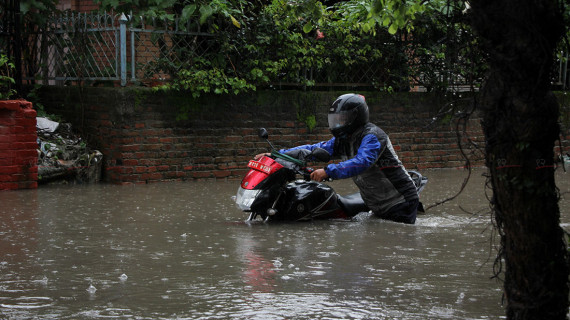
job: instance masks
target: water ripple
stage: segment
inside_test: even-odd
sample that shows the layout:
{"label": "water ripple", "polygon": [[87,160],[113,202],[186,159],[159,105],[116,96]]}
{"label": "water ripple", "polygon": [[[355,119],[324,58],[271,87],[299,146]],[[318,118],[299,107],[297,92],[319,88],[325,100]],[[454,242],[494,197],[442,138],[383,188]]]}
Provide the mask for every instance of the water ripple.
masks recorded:
{"label": "water ripple", "polygon": [[4,298],[0,297],[0,301],[3,303],[0,303],[0,307],[8,309],[32,309],[45,307],[52,306],[53,302],[51,298],[47,297],[30,297],[22,296],[24,297],[10,298]]}

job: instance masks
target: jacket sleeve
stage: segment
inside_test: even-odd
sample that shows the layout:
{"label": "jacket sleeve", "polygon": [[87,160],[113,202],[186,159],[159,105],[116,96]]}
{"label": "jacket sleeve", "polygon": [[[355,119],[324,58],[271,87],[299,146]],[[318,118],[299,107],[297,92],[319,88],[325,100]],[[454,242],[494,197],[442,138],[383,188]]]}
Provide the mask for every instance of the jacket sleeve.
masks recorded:
{"label": "jacket sleeve", "polygon": [[286,152],[298,149],[306,149],[311,151],[318,147],[323,149],[327,151],[332,157],[333,155],[333,150],[334,142],[335,138],[333,137],[331,140],[325,141],[310,145],[303,145],[288,149],[282,149],[278,151],[281,153],[286,153]]}
{"label": "jacket sleeve", "polygon": [[357,175],[374,165],[381,154],[381,145],[377,137],[372,134],[367,134],[362,140],[356,155],[354,157],[336,164],[330,164],[324,169],[328,176],[334,179],[340,179],[352,177]]}

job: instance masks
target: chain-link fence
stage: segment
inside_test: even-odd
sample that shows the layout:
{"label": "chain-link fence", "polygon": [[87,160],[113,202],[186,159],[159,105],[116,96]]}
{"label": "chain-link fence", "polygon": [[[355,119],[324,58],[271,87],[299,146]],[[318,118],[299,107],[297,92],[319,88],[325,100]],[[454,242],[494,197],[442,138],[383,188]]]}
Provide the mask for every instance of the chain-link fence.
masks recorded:
{"label": "chain-link fence", "polygon": [[141,17],[137,23],[132,23],[128,30],[130,45],[130,80],[134,82],[139,81],[162,81],[171,79],[180,69],[191,64],[194,60],[212,52],[215,46],[216,38],[213,34],[195,31],[199,29],[199,25],[189,22],[181,24],[179,20],[169,23],[165,21],[150,20],[148,24]]}
{"label": "chain-link fence", "polygon": [[118,80],[119,61],[118,44],[118,29],[116,25],[116,17],[108,14],[91,15],[69,12],[63,15],[52,17],[44,27],[35,29],[27,28],[24,39],[26,43],[25,47],[27,52],[24,60],[25,80],[34,80],[44,84],[63,84],[68,81],[81,80]]}
{"label": "chain-link fence", "polygon": [[[182,23],[177,19],[166,21],[113,13],[66,13],[49,18],[45,26],[24,26],[23,31],[23,80],[44,85],[64,85],[87,81],[94,85],[105,82],[110,83],[151,85],[173,79],[180,69],[188,68],[201,59],[210,59],[215,55],[219,56],[222,45],[218,34],[201,32],[201,25],[196,21],[189,21]],[[282,70],[279,77],[270,80],[270,85],[285,87],[305,86],[309,81],[313,86],[346,87],[379,87],[397,77],[407,77],[401,71],[405,60],[400,57],[397,48],[383,40],[379,41],[362,40],[361,46],[374,47],[375,51],[369,50],[363,55],[355,54],[348,62],[333,56],[329,57],[332,62],[325,67],[304,66],[293,70]],[[231,53],[221,55],[232,61],[234,69],[248,70],[239,59],[248,59],[247,55],[241,52],[230,58]],[[332,49],[342,43],[342,39],[327,38],[321,42]],[[270,48],[279,52],[279,47]]]}
{"label": "chain-link fence", "polygon": [[136,25],[127,15],[110,13],[92,14],[66,12],[65,14],[52,17],[46,26],[30,30],[24,35],[26,51],[24,65],[24,80],[35,81],[43,84],[60,85],[75,81],[120,81],[123,86],[129,81],[134,82],[169,78],[171,72],[181,65],[181,60],[204,54],[209,49],[208,42],[215,37],[211,34],[182,30],[177,22],[170,24],[154,21],[146,25],[142,19]]}

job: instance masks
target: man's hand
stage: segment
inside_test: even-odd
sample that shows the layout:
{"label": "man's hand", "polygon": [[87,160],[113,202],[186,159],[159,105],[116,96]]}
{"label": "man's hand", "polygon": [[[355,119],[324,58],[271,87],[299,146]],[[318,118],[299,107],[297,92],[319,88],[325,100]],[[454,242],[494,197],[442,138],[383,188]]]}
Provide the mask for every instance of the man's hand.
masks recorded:
{"label": "man's hand", "polygon": [[258,154],[254,156],[254,160],[257,160],[264,156],[269,156],[272,154],[268,153],[260,153],[262,154]]}
{"label": "man's hand", "polygon": [[313,171],[310,176],[311,180],[318,181],[316,182],[321,182],[327,178],[329,177],[324,169],[318,169],[314,171]]}

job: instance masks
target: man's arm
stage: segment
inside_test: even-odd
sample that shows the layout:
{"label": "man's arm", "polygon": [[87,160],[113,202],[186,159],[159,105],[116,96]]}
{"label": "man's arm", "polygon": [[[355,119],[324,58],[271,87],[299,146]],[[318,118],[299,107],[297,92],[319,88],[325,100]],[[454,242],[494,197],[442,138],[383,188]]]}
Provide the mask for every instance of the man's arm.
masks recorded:
{"label": "man's arm", "polygon": [[324,170],[327,176],[336,179],[340,179],[352,177],[357,175],[374,165],[381,154],[382,147],[381,144],[376,136],[372,134],[368,134],[363,138],[356,155],[352,158],[337,164],[329,164]]}
{"label": "man's arm", "polygon": [[331,140],[319,142],[320,143],[313,144],[303,145],[288,149],[283,149],[279,150],[279,152],[284,153],[294,150],[299,149],[306,149],[312,151],[316,148],[321,148],[325,150],[332,156],[333,156],[333,148],[335,139],[334,136]]}

